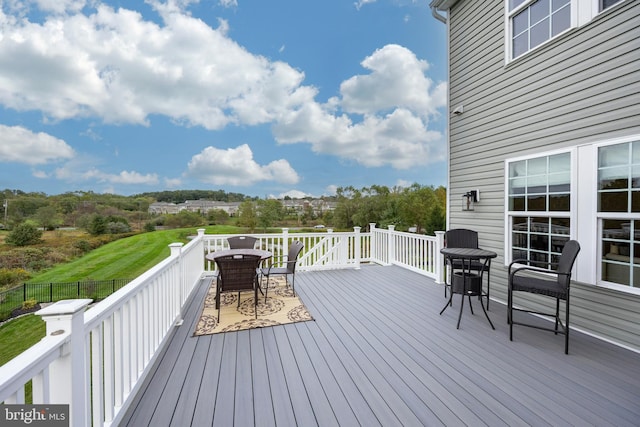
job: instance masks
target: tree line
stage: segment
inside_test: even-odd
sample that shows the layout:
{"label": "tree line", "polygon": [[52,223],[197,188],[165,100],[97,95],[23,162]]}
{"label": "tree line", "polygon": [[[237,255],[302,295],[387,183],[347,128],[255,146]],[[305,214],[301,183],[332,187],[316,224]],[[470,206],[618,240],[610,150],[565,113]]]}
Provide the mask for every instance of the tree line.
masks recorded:
{"label": "tree line", "polygon": [[[238,193],[227,193],[222,190],[186,190],[166,191],[128,196],[79,191],[49,196],[43,193],[31,193],[5,189],[0,195],[3,200],[4,216],[0,221],[6,229],[12,229],[26,222],[44,229],[52,230],[63,226],[83,228],[93,235],[124,233],[134,230],[151,231],[159,225],[175,228],[230,223],[247,228],[251,231],[277,226],[304,226],[319,223],[338,229],[351,229],[355,226],[366,228],[372,222],[383,228],[393,223],[398,230],[411,230],[429,234],[445,228],[446,191],[444,187],[424,186],[416,183],[408,187],[389,187],[381,185],[374,185],[358,189],[352,186],[339,187],[335,195],[323,197],[333,208],[317,213],[309,203],[305,209],[285,208],[281,200],[252,198]],[[178,203],[199,199],[241,202],[237,216],[232,219],[222,209],[202,213],[184,211],[174,215],[148,215],[149,205],[157,201]]]}
{"label": "tree line", "polygon": [[[139,232],[150,232],[161,226],[168,228],[184,228],[227,224],[241,227],[250,232],[264,232],[273,227],[304,227],[322,224],[339,231],[352,230],[355,225],[367,230],[371,222],[384,229],[393,223],[397,230],[431,234],[435,231],[445,229],[446,188],[414,185],[405,188],[374,185],[358,189],[350,186],[338,188],[335,196],[322,197],[332,208],[314,211],[312,203],[306,203],[304,209],[295,208],[276,199],[259,199],[247,197],[240,203],[238,214],[231,218],[224,210],[201,212],[182,211],[178,214],[150,215],[148,211],[149,205],[157,200],[149,193],[145,195],[125,196],[87,192],[76,192],[50,196],[43,193],[28,193],[17,190],[5,190],[0,193],[4,210],[1,222],[6,231],[0,234],[0,270],[0,289],[25,281],[33,273],[70,260],[111,241]],[[163,191],[163,197],[178,203],[209,193],[184,191],[171,195]],[[70,227],[87,231],[69,239],[66,233],[54,233],[43,243],[43,230],[55,230],[62,227]],[[183,200],[177,194],[190,197]]]}
{"label": "tree line", "polygon": [[301,212],[285,210],[279,200],[269,200],[245,201],[240,205],[237,223],[252,230],[270,227],[297,215],[298,225],[308,225],[310,221],[321,222],[338,230],[351,229],[356,225],[368,230],[369,223],[374,223],[379,227],[395,226],[397,230],[433,234],[436,230],[445,230],[446,191],[444,187],[423,186],[416,183],[408,187],[389,187],[377,185],[357,189],[351,186],[337,188],[335,197],[327,198],[334,203],[335,209],[330,209],[318,214],[310,207]]}

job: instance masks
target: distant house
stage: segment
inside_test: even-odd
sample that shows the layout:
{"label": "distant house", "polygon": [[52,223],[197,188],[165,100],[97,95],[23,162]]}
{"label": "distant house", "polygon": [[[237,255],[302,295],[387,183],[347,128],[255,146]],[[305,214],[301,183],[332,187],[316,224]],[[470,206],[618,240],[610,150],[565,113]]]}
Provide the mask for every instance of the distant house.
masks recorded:
{"label": "distant house", "polygon": [[[212,210],[223,210],[230,216],[235,216],[238,212],[241,202],[229,202],[205,200],[188,200],[182,203],[156,202],[150,205],[148,211],[151,214],[176,214],[184,210],[192,212],[197,212],[205,214]],[[296,212],[303,212],[311,208],[315,215],[321,216],[324,212],[335,210],[336,202],[332,202],[321,199],[314,199],[310,200],[304,199],[290,199],[281,201],[284,208]]]}
{"label": "distant house", "polygon": [[179,206],[174,203],[164,202],[155,202],[150,204],[148,210],[149,214],[177,214],[180,210]]}
{"label": "distant house", "polygon": [[[500,254],[492,269],[492,295],[506,301],[507,278],[506,267],[512,259],[524,257],[555,261],[568,238],[578,239],[582,247],[574,272],[576,283],[572,288],[571,316],[574,327],[640,351],[640,0],[433,0],[430,5],[434,16],[447,25],[448,39],[449,120],[448,129],[448,228],[471,228],[478,231],[481,245]],[[480,195],[472,213],[462,208],[463,195],[476,189]],[[531,299],[530,305],[540,304],[539,300]]]}
{"label": "distant house", "polygon": [[201,200],[188,200],[183,203],[154,202],[150,205],[148,211],[151,214],[176,214],[183,210],[205,214],[212,210],[224,210],[228,215],[233,216],[237,214],[241,202],[230,202]]}

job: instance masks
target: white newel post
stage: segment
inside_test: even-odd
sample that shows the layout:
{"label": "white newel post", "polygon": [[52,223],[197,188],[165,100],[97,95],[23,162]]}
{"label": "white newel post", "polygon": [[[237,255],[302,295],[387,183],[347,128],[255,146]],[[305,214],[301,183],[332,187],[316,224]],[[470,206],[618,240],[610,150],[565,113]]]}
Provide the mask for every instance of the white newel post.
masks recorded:
{"label": "white newel post", "polygon": [[[288,261],[289,241],[289,235],[288,237],[289,232],[289,228],[282,228],[283,239],[282,243],[283,249],[282,256],[285,260],[285,262]],[[285,265],[286,267],[286,264],[282,264]]]}
{"label": "white newel post", "polygon": [[436,245],[434,257],[435,259],[435,264],[436,284],[444,284],[444,276],[446,273],[446,269],[444,268],[444,264],[443,257],[440,251],[444,246],[444,241],[445,231],[435,231],[436,239]]}
{"label": "white newel post", "polygon": [[361,227],[355,225],[354,230],[355,235],[354,238],[354,253],[355,269],[360,269],[361,257]]}
{"label": "white newel post", "polygon": [[87,405],[88,407],[87,397],[90,393],[88,387],[88,379],[84,376],[87,371],[86,363],[89,357],[85,357],[84,328],[84,309],[93,301],[89,299],[75,299],[73,300],[63,300],[36,312],[46,323],[46,335],[56,335],[67,332],[70,334],[70,342],[63,347],[63,354],[58,359],[51,363],[49,371],[50,399],[52,404],[69,404],[70,427],[84,427],[88,418]]}
{"label": "white newel post", "polygon": [[[178,287],[178,300],[176,303],[177,311],[177,315],[176,326],[182,325],[183,321],[181,309],[182,304],[184,281],[184,277],[185,273],[184,268],[182,257],[182,251],[183,243],[173,243],[169,245],[171,257],[178,257],[179,269],[179,281],[177,285]],[[200,230],[198,230],[198,235],[200,235]]]}
{"label": "white newel post", "polygon": [[369,232],[370,236],[369,249],[370,252],[369,255],[372,260],[379,260],[380,258],[378,251],[378,243],[377,234],[375,231],[376,227],[376,223],[369,223]]}
{"label": "white newel post", "polygon": [[390,232],[388,238],[389,236],[388,243],[388,262],[389,264],[393,264],[395,260],[395,237],[393,232],[395,229],[395,225],[388,225],[388,229]]}

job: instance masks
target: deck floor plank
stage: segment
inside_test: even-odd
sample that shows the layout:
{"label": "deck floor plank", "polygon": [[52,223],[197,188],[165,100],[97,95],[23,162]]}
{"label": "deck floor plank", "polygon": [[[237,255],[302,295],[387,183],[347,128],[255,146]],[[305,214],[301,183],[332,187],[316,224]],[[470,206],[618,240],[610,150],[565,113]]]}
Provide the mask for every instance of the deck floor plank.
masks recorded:
{"label": "deck floor plank", "polygon": [[274,328],[266,328],[261,331],[264,339],[268,373],[271,386],[271,400],[273,403],[276,425],[296,425],[296,420],[291,399],[289,398],[290,394],[284,374],[286,367],[280,359],[277,342],[274,332]]}
{"label": "deck floor plank", "polygon": [[207,286],[204,282],[185,311],[185,323],[176,330],[171,344],[158,358],[151,377],[147,379],[120,425],[266,426],[313,425],[375,426],[414,425],[554,425],[637,426],[640,415],[640,355],[572,330],[569,355],[564,355],[564,337],[530,328],[514,327],[514,342],[509,342],[505,306],[492,300],[489,314],[497,330],[491,330],[477,300],[473,299],[474,316],[465,303],[460,329],[455,329],[461,300],[457,294],[451,307],[438,315],[445,303],[442,286],[414,272],[395,266],[364,266],[358,270],[299,272],[296,277],[296,289],[315,321],[246,331],[198,337],[192,336]]}
{"label": "deck floor plank", "polygon": [[255,425],[258,427],[271,427],[276,425],[273,405],[271,397],[271,389],[268,372],[266,356],[264,349],[264,344],[262,330],[257,329],[250,331],[251,349],[251,365],[253,393],[253,399],[255,410]]}

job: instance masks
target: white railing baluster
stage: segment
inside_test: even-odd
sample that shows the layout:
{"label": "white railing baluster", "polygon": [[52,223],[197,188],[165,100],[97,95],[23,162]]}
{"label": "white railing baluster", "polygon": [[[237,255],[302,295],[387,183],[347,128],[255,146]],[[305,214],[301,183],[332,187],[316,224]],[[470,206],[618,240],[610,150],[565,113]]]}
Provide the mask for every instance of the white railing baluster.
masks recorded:
{"label": "white railing baluster", "polygon": [[[121,407],[123,403],[124,383],[123,377],[124,367],[124,357],[114,357],[114,404],[116,408]],[[122,320],[123,312],[123,307],[114,312],[113,321],[113,351],[114,355],[118,355],[123,354],[123,324]]]}
{"label": "white railing baluster", "polygon": [[49,401],[49,367],[47,366],[43,371],[35,375],[32,380],[32,403],[37,404],[47,402]]}
{"label": "white railing baluster", "polygon": [[113,324],[113,316],[103,322],[103,354],[104,378],[104,417],[105,421],[112,421],[114,414],[114,383],[114,347]]}
{"label": "white railing baluster", "polygon": [[[104,384],[102,378],[101,370],[97,369],[91,369],[91,390],[92,412],[92,425],[101,425],[104,418],[104,407],[103,398]],[[103,360],[102,330],[101,325],[99,325],[90,332],[91,360],[91,367],[103,366]]]}

